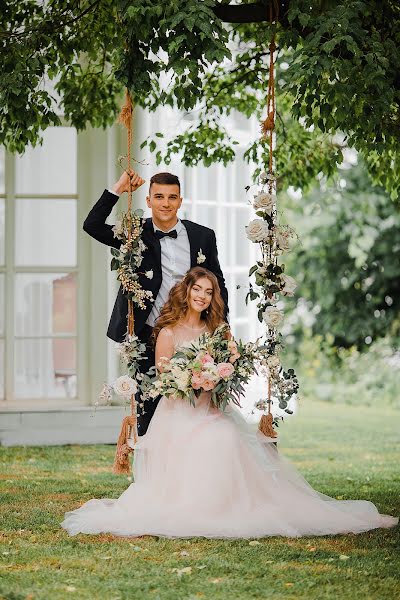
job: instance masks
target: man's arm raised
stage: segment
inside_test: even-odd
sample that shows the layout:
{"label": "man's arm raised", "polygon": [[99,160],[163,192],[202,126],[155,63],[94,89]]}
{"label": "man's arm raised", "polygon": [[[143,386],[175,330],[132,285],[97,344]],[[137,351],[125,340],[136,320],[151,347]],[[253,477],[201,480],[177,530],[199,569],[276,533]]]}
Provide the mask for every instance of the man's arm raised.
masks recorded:
{"label": "man's arm raised", "polygon": [[92,208],[85,220],[83,226],[84,231],[101,243],[117,248],[121,246],[121,241],[114,237],[113,226],[106,223],[106,221],[118,199],[120,194],[129,190],[129,179],[131,179],[131,187],[132,191],[136,191],[146,181],[137,174],[131,170],[129,175],[127,171],[121,175],[120,179],[114,184],[111,191],[105,190],[100,198]]}

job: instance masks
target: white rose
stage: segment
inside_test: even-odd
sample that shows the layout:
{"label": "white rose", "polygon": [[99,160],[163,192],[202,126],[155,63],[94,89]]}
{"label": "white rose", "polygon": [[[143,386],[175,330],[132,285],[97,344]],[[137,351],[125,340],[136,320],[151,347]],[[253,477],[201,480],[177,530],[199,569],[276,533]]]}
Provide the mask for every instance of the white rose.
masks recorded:
{"label": "white rose", "polygon": [[148,393],[149,397],[153,399],[157,398],[159,396],[159,392],[157,388],[155,387],[153,387]]}
{"label": "white rose", "polygon": [[214,363],[205,363],[203,366],[203,372],[206,372],[209,378],[213,379],[214,381],[218,381],[220,378],[220,374],[219,376],[217,365]]}
{"label": "white rose", "polygon": [[188,371],[181,371],[179,375],[174,377],[178,388],[179,390],[186,391],[189,385],[190,376],[190,372]]}
{"label": "white rose", "polygon": [[287,231],[279,229],[278,230],[276,236],[277,245],[280,250],[286,251],[290,249],[290,245],[289,241],[290,239],[290,235]]}
{"label": "white rose", "polygon": [[297,285],[296,281],[290,276],[283,274],[281,275],[280,276],[281,282],[283,282],[284,286],[281,290],[281,293],[286,296],[293,296],[294,294],[294,290],[296,289]]}
{"label": "white rose", "polygon": [[113,387],[116,393],[121,396],[127,397],[131,396],[137,392],[137,384],[132,378],[127,375],[120,376],[114,383]]}
{"label": "white rose", "polygon": [[268,327],[275,328],[279,326],[283,319],[283,315],[282,311],[275,306],[268,306],[263,313],[263,317],[264,321]]}
{"label": "white rose", "polygon": [[254,219],[245,227],[247,236],[250,241],[255,242],[260,242],[267,239],[269,234],[268,225],[264,220],[260,219]]}
{"label": "white rose", "polygon": [[276,203],[276,198],[274,195],[264,192],[263,192],[254,197],[253,207],[257,210],[261,210],[265,212],[269,215],[271,215],[273,210]]}

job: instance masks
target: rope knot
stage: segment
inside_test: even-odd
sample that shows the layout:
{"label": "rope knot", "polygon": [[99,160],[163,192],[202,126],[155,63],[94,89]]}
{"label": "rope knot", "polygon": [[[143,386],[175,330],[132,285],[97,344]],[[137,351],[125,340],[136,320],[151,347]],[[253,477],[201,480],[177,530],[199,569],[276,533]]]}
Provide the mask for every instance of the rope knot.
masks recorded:
{"label": "rope knot", "polygon": [[272,131],[275,127],[275,117],[274,112],[273,110],[268,113],[268,114],[267,118],[263,121],[261,123],[261,129],[263,136],[267,135],[267,133]]}

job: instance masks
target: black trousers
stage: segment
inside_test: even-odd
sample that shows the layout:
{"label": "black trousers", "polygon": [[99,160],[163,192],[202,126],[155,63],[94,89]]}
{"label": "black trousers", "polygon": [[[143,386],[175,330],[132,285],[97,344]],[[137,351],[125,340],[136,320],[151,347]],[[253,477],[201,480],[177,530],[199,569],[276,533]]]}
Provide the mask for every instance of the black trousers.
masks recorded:
{"label": "black trousers", "polygon": [[[140,436],[145,434],[155,411],[161,396],[153,400],[154,399],[147,400],[143,402],[140,395],[140,391],[136,395],[137,408],[138,420],[137,418],[138,435]],[[141,341],[146,344],[146,359],[139,362],[139,366],[140,372],[144,374],[148,371],[150,367],[155,365],[155,349],[153,343],[150,339],[153,329],[148,325],[146,323],[143,329],[138,336]]]}

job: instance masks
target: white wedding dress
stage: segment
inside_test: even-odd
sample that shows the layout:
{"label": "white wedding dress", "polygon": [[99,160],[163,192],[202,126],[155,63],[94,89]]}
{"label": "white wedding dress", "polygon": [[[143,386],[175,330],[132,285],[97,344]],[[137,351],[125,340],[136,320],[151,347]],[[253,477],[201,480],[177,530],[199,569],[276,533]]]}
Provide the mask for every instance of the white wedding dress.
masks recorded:
{"label": "white wedding dress", "polygon": [[[239,410],[230,405],[224,413],[210,405],[210,392],[203,392],[194,408],[187,401],[161,398],[146,434],[140,437],[135,447],[134,481],[118,499],[92,499],[79,508],[66,514],[62,525],[70,535],[107,532],[119,536],[134,536],[149,535],[184,538],[198,536],[210,538],[260,538],[266,536],[282,536],[293,537],[365,532],[371,529],[396,526],[398,518],[380,514],[374,504],[368,501],[336,500],[314,490],[290,463],[278,453],[274,445],[243,418]],[[173,329],[175,348],[191,341],[193,334],[183,327]]]}

